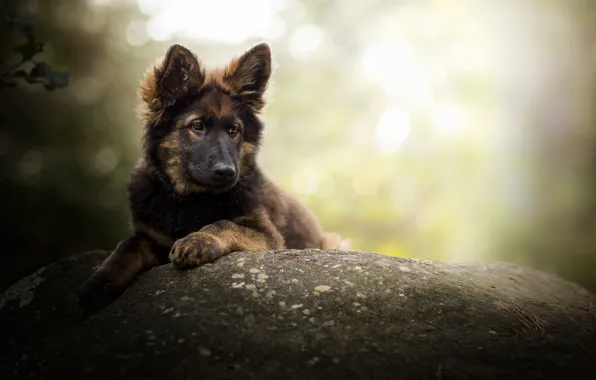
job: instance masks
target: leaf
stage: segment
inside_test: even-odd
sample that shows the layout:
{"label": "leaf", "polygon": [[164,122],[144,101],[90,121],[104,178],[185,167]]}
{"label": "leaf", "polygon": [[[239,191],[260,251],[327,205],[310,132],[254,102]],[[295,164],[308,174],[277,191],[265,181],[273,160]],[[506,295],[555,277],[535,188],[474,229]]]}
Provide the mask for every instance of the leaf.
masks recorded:
{"label": "leaf", "polygon": [[50,64],[43,62],[34,62],[34,67],[28,72],[25,70],[12,71],[16,70],[25,62],[33,61],[34,56],[44,50],[44,42],[37,41],[35,35],[35,29],[33,25],[27,23],[12,15],[7,18],[8,22],[13,28],[18,30],[26,39],[26,43],[20,45],[13,48],[13,51],[21,55],[21,61],[11,70],[5,73],[0,74],[0,89],[7,87],[16,87],[15,78],[21,78],[28,83],[32,84],[43,83],[45,88],[50,91],[65,87],[69,84],[69,75],[67,71],[53,70]]}
{"label": "leaf", "polygon": [[23,61],[28,61],[32,59],[34,55],[43,51],[43,46],[44,44],[40,42],[36,42],[32,41],[32,42],[21,45],[14,48],[14,51],[21,54]]}
{"label": "leaf", "polygon": [[29,43],[33,43],[35,42],[35,38],[34,33],[35,30],[33,26],[28,24],[20,24],[19,28],[21,32],[26,38],[28,42]]}
{"label": "leaf", "polygon": [[27,77],[29,75],[26,71],[22,70],[20,70],[16,72],[11,74],[14,77]]}
{"label": "leaf", "polygon": [[69,73],[66,71],[56,71],[52,70],[46,77],[48,80],[48,85],[54,86],[53,87],[53,89],[63,88],[67,86],[69,83]]}
{"label": "leaf", "polygon": [[34,26],[28,23],[17,17],[13,16],[7,17],[7,22],[12,26],[20,31],[25,37],[29,43],[33,43],[35,40],[35,30]]}
{"label": "leaf", "polygon": [[31,75],[39,77],[47,77],[48,75],[52,73],[52,69],[50,65],[49,64],[45,62],[40,62],[42,63],[37,63],[35,67],[31,70]]}
{"label": "leaf", "polygon": [[40,83],[44,81],[42,79],[29,75],[27,76],[25,76],[24,79],[25,81],[32,84],[36,83]]}

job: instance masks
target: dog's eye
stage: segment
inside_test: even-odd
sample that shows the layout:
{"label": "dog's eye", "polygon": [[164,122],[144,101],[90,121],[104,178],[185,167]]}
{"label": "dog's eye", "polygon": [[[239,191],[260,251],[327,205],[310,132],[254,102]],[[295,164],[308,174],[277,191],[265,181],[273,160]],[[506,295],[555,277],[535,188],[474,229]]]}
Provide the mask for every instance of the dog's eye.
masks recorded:
{"label": "dog's eye", "polygon": [[189,126],[190,129],[196,132],[202,132],[205,128],[204,123],[200,120],[195,120],[191,122]]}
{"label": "dog's eye", "polygon": [[228,133],[233,136],[240,132],[240,128],[239,125],[235,124],[229,128]]}

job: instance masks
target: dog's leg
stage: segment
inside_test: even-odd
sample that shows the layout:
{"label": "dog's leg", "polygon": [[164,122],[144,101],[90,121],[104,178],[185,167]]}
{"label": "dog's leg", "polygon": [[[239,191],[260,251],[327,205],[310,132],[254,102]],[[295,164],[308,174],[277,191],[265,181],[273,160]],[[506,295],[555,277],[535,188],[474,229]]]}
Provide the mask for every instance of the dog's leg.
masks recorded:
{"label": "dog's leg", "polygon": [[203,227],[200,231],[192,233],[174,243],[169,255],[170,260],[178,267],[190,267],[205,263],[212,262],[234,251],[249,251],[256,252],[284,248],[284,239],[264,211],[260,210],[251,215],[231,220],[222,220]]}
{"label": "dog's leg", "polygon": [[159,265],[160,261],[157,255],[152,248],[152,244],[147,238],[139,236],[132,236],[120,242],[116,248],[97,270],[79,289],[79,305],[86,314],[98,311],[112,302],[123,293],[133,280],[138,273],[149,268]]}

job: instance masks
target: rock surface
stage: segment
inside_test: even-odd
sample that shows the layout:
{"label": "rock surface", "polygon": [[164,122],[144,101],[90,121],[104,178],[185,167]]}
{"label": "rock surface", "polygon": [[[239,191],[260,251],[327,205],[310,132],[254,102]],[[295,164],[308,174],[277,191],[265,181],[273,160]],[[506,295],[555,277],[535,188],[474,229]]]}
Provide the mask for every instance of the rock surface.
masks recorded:
{"label": "rock surface", "polygon": [[108,253],[94,251],[52,264],[13,285],[0,296],[2,354],[1,379],[43,379],[60,378],[95,379],[506,379],[590,379],[596,371],[596,298],[580,287],[553,276],[503,263],[444,263],[397,258],[362,252],[285,250],[260,254],[234,253],[212,264],[181,272],[168,265],[146,272],[114,303],[88,319],[82,320],[76,304],[76,289]]}

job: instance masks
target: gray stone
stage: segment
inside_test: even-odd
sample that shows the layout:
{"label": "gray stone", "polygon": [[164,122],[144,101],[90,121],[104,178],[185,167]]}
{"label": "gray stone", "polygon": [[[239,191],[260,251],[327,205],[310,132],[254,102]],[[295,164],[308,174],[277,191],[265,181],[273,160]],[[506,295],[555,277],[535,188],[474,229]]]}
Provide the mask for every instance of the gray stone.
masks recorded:
{"label": "gray stone", "polygon": [[504,263],[446,263],[389,257],[372,253],[310,250],[287,250],[256,254],[238,252],[202,267],[180,272],[167,264],[144,273],[116,302],[84,321],[76,305],[76,289],[107,254],[98,250],[57,262],[16,283],[1,295],[2,379],[42,379],[63,378],[92,379],[346,379],[586,379],[596,372],[596,297],[576,285],[544,273]]}

